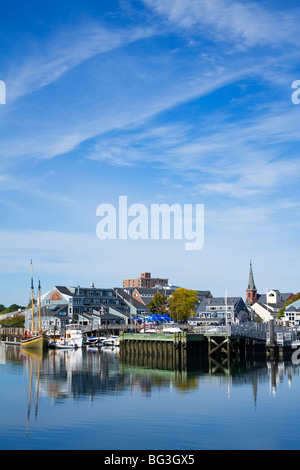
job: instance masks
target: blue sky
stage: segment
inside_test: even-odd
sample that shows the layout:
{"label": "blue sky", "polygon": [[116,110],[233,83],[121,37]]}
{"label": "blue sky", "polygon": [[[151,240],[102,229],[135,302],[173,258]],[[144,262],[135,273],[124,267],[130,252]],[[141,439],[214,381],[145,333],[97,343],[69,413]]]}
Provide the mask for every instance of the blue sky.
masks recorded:
{"label": "blue sky", "polygon": [[[210,289],[214,296],[225,295],[244,296],[247,285],[250,259],[253,263],[255,281],[259,292],[264,293],[266,288],[276,288],[284,292],[298,292],[299,215],[299,126],[300,106],[292,103],[292,81],[299,79],[300,9],[295,1],[165,0],[135,0],[23,2],[15,0],[2,5],[0,24],[0,79],[6,84],[6,104],[0,104],[0,263],[1,304],[26,303],[30,293],[30,260],[33,260],[35,285],[40,278],[44,292],[55,285],[121,286],[123,277],[134,277],[144,271],[167,278],[174,284],[197,289]],[[99,240],[96,235],[96,208],[103,203],[118,204],[119,195],[126,195],[130,204],[205,204],[205,242],[202,251],[185,251],[183,240]]]}

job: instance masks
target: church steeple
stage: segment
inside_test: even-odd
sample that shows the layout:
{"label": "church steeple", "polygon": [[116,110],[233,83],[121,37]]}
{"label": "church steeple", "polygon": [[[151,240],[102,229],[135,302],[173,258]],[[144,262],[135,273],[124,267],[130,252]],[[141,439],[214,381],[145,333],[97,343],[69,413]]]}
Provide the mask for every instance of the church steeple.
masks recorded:
{"label": "church steeple", "polygon": [[253,273],[252,266],[252,262],[250,259],[250,269],[249,274],[248,287],[246,291],[246,303],[247,305],[251,305],[257,302],[257,291],[255,286]]}

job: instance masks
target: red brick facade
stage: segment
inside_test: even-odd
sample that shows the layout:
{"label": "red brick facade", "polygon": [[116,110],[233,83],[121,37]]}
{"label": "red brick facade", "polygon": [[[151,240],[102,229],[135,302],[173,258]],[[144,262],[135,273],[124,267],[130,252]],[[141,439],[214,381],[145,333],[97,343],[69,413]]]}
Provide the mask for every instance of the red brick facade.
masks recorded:
{"label": "red brick facade", "polygon": [[131,278],[123,279],[123,286],[124,288],[129,287],[143,287],[152,288],[158,286],[164,286],[168,285],[168,279],[158,278],[153,278],[151,277],[151,273],[141,273],[141,276],[137,278]]}

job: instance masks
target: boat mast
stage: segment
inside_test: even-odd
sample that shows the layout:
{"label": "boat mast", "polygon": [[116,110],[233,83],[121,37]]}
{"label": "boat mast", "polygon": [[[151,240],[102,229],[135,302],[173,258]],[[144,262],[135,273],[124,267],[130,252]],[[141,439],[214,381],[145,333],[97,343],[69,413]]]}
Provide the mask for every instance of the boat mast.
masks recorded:
{"label": "boat mast", "polygon": [[38,287],[39,293],[39,333],[41,333],[41,289],[40,280],[39,283]]}
{"label": "boat mast", "polygon": [[33,293],[34,289],[33,284],[33,274],[32,259],[31,262],[31,295],[32,313],[32,334],[34,331],[34,297]]}

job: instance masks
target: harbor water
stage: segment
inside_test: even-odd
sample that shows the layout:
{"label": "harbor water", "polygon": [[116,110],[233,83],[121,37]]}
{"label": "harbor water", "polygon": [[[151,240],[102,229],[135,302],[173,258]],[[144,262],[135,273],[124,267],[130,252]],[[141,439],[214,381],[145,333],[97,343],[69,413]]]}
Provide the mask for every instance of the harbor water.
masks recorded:
{"label": "harbor water", "polygon": [[18,346],[0,344],[0,450],[161,450],[213,450],[266,449],[291,450],[300,448],[300,365],[293,360],[272,362],[261,359],[228,364],[195,364],[185,370],[163,369],[121,362],[118,348],[85,348],[74,350],[49,350],[43,355],[28,354]]}

